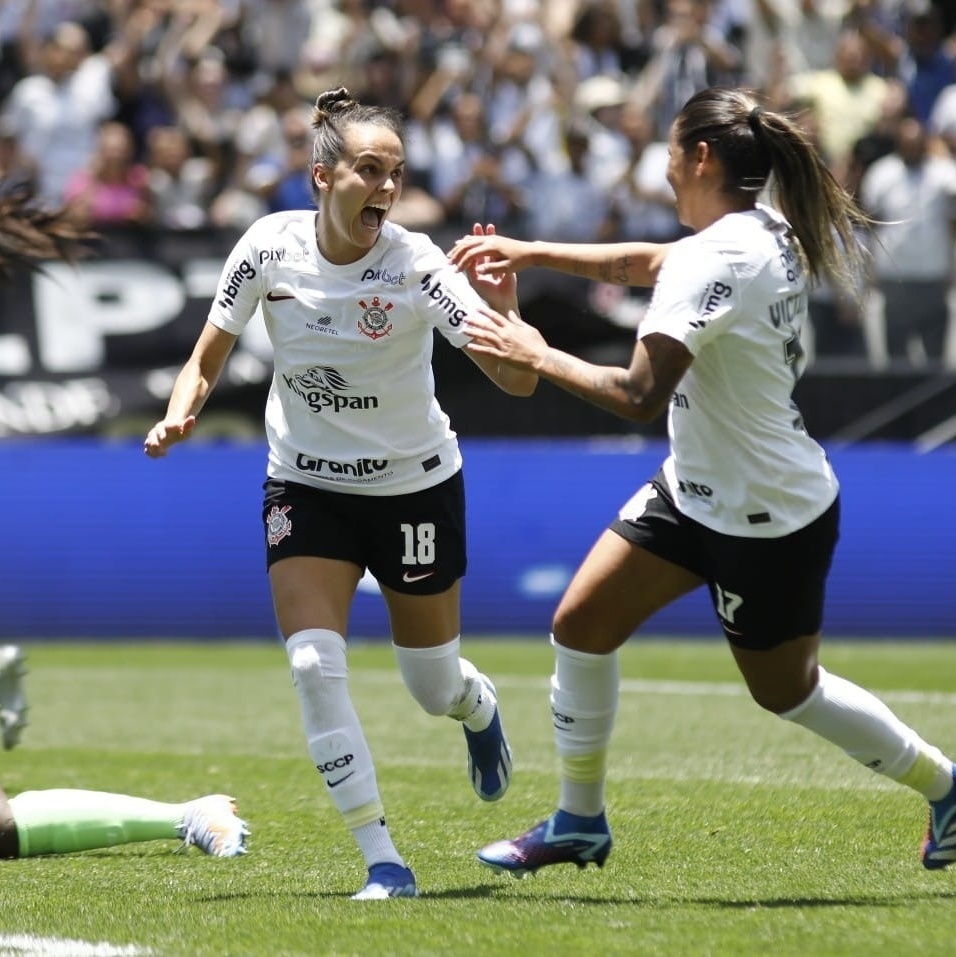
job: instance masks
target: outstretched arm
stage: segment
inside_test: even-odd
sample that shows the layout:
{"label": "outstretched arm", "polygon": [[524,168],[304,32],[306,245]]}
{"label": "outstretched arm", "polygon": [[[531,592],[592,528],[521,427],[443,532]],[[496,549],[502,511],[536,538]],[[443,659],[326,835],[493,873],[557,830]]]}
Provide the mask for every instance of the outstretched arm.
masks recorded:
{"label": "outstretched arm", "polygon": [[473,339],[469,350],[502,360],[518,368],[530,370],[568,392],[625,419],[647,422],[657,417],[666,407],[678,383],[694,357],[682,343],[666,335],[655,333],[637,341],[629,368],[594,365],[572,355],[550,347],[538,330],[526,323],[514,312],[504,315],[489,309],[466,322],[465,330]]}
{"label": "outstretched arm", "polygon": [[165,416],[151,428],[144,442],[144,453],[153,458],[165,456],[172,445],[189,438],[195,425],[196,417],[216,384],[237,337],[220,329],[208,321],[202,331],[191,355],[177,377],[168,404]]}
{"label": "outstretched arm", "polygon": [[494,234],[465,236],[457,241],[449,254],[450,261],[462,271],[474,270],[477,275],[517,272],[530,267],[542,267],[602,282],[630,286],[652,286],[671,245],[641,242],[605,244],[576,244],[518,240]]}

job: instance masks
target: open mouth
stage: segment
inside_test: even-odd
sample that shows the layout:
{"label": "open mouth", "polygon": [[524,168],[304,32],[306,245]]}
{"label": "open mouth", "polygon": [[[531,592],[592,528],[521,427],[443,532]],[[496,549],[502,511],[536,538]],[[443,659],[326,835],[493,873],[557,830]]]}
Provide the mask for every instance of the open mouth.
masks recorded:
{"label": "open mouth", "polygon": [[387,210],[383,207],[369,205],[364,207],[361,212],[361,221],[363,225],[369,228],[376,229],[380,228],[384,219]]}

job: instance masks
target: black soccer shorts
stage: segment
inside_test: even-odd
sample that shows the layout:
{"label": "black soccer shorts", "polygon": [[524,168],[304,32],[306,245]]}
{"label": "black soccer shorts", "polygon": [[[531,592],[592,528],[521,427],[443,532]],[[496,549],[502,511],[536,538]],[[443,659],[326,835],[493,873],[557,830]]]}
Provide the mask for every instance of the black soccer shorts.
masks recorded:
{"label": "black soccer shorts", "polygon": [[327,490],[289,481],[270,479],[264,485],[263,516],[267,567],[290,556],[313,556],[347,561],[369,570],[382,585],[406,594],[438,594],[448,589],[465,574],[467,561],[464,482],[461,470],[449,479],[423,491],[389,496],[366,495]]}
{"label": "black soccer shorts", "polygon": [[826,582],[839,534],[839,497],[822,515],[794,533],[776,538],[737,537],[713,531],[678,511],[660,472],[648,485],[655,493],[646,496],[643,514],[626,520],[618,518],[608,527],[630,542],[706,580],[717,617],[728,641],[737,647],[756,650],[772,648],[788,640],[817,633],[822,625]]}

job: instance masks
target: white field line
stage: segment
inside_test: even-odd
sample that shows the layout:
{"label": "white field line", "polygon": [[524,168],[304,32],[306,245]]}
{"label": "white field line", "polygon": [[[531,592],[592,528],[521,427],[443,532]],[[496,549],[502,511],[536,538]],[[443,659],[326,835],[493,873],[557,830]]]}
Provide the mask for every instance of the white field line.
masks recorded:
{"label": "white field line", "polygon": [[[749,693],[743,683],[729,682],[702,682],[663,680],[626,679],[620,681],[620,691],[625,694],[648,694],[683,697],[711,697],[718,696],[748,698]],[[888,703],[947,705],[956,707],[956,693],[909,690],[886,690],[868,689]],[[496,687],[543,691],[547,693],[549,686],[549,676],[541,677],[505,675],[490,675]],[[384,684],[401,684],[399,672],[382,669],[357,669],[354,676],[357,684],[367,681]]]}
{"label": "white field line", "polygon": [[0,957],[138,957],[152,953],[149,949],[141,948],[133,945],[118,946],[103,942],[94,942],[54,937],[42,937],[26,934],[0,934]]}

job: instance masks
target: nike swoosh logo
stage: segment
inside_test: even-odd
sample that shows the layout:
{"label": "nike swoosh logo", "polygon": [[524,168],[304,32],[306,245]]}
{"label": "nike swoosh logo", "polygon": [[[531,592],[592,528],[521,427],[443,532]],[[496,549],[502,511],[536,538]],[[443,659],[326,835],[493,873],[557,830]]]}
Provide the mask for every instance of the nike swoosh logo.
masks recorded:
{"label": "nike swoosh logo", "polygon": [[408,572],[403,573],[403,581],[407,583],[413,583],[427,578],[432,576],[435,572],[428,572],[416,575],[412,575]]}
{"label": "nike swoosh logo", "polygon": [[326,781],[329,788],[333,788],[339,785],[345,781],[349,778],[356,772],[351,771],[342,777],[334,781],[330,780]]}
{"label": "nike swoosh logo", "polygon": [[266,299],[273,302],[294,299],[296,296],[289,294],[281,294],[270,291],[266,295]]}

